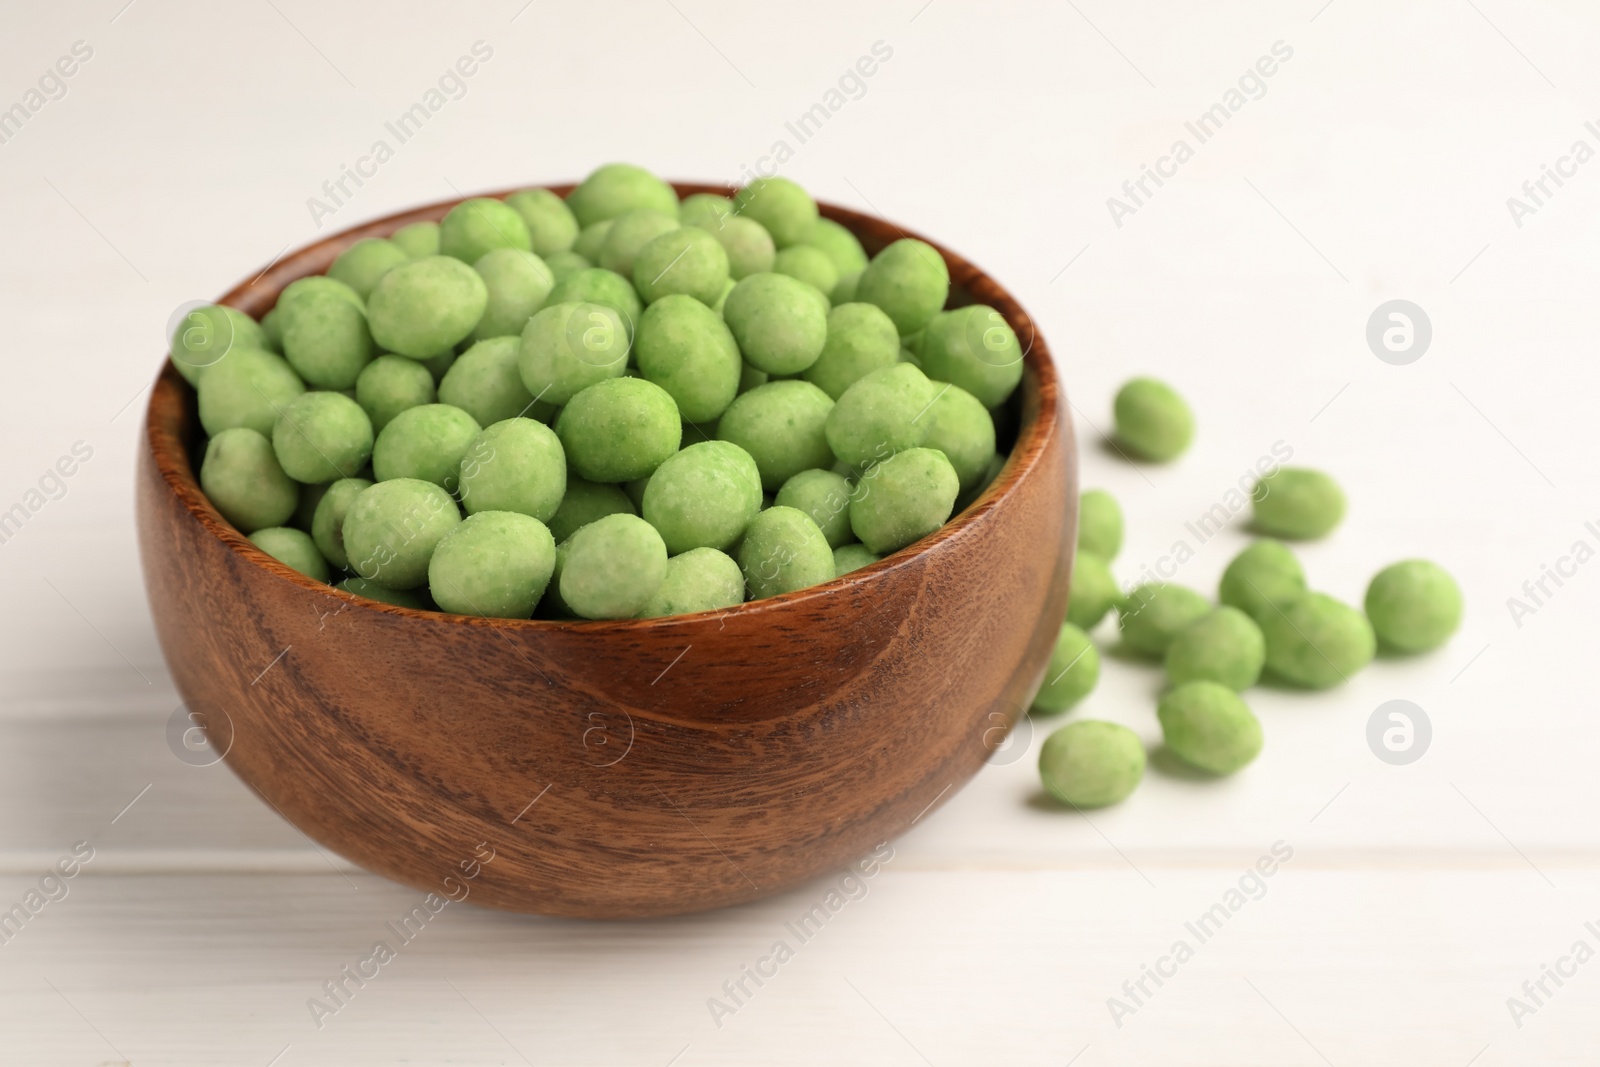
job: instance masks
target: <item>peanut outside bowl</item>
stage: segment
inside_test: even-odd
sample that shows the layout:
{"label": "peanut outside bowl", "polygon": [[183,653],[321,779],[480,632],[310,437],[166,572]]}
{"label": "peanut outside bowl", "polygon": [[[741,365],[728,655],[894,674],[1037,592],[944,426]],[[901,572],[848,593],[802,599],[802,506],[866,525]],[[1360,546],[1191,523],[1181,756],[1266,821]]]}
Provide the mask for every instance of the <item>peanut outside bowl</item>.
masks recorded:
{"label": "peanut outside bowl", "polygon": [[[1066,409],[1046,345],[1023,308],[988,275],[942,247],[952,278],[952,305],[982,302],[999,309],[1027,348],[1024,382],[1010,403],[1015,442],[1002,473],[980,498],[936,533],[872,566],[820,586],[714,613],[635,621],[491,620],[404,609],[348,595],[296,573],[258,550],[210,505],[196,482],[202,440],[193,392],[167,364],[148,403],[137,480],[137,510],[144,578],[164,656],[188,707],[205,713],[211,742],[244,781],[310,838],[367,869],[416,888],[513,911],[584,917],[638,917],[705,910],[774,894],[850,861],[906,829],[978,771],[1025,707],[1040,680],[1064,613],[1076,523],[1076,457]],[[259,318],[292,279],[323,272],[349,244],[447,213],[453,200],[386,217],[322,240],[284,257],[221,300]],[[883,220],[823,204],[822,214],[850,227],[872,254],[906,232]],[[680,183],[679,195],[731,189]]]}

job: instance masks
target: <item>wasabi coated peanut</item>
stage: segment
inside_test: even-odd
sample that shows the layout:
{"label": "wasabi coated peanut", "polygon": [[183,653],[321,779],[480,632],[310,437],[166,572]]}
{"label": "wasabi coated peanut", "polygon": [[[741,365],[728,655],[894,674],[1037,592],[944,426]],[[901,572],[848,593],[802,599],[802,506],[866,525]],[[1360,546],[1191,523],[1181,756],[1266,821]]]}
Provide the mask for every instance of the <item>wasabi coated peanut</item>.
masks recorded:
{"label": "wasabi coated peanut", "polygon": [[893,366],[869,373],[847,388],[827,416],[826,439],[836,457],[858,470],[895,453],[921,444],[926,427],[922,420],[941,389],[913,365],[898,363]]}
{"label": "wasabi coated peanut", "polygon": [[303,531],[287,527],[268,527],[256,531],[248,538],[261,550],[279,562],[317,581],[327,583],[329,576],[328,565],[309,536]]}
{"label": "wasabi coated peanut", "polygon": [[1097,649],[1084,631],[1070,623],[1065,623],[1061,628],[1045,673],[1042,685],[1032,704],[1032,711],[1039,714],[1054,715],[1065,711],[1078,703],[1094,689],[1100,674],[1100,657]]}
{"label": "wasabi coated peanut", "polygon": [[558,544],[564,542],[579,528],[610,514],[637,514],[635,506],[626,493],[618,485],[592,483],[569,473],[565,492],[555,513],[548,521],[548,525]]}
{"label": "wasabi coated peanut", "polygon": [[675,293],[690,296],[709,308],[720,298],[729,279],[729,261],[726,251],[713,235],[699,228],[685,227],[661,234],[644,245],[635,256],[631,274],[636,290],[648,305]]}
{"label": "wasabi coated peanut", "polygon": [[564,454],[557,436],[548,426],[528,418],[509,418],[485,427],[468,447],[460,462],[458,486],[462,507],[470,515],[488,511],[520,513],[546,523],[554,515],[567,488],[567,472]]}
{"label": "wasabi coated peanut", "polygon": [[1169,385],[1151,378],[1135,378],[1123,385],[1114,399],[1115,438],[1134,458],[1167,463],[1188,449],[1194,434],[1194,417],[1187,403]]}
{"label": "wasabi coated peanut", "polygon": [[379,238],[365,238],[356,242],[339,255],[328,269],[327,276],[346,284],[364,301],[384,273],[410,258],[404,248],[390,240]]}
{"label": "wasabi coated peanut", "polygon": [[531,251],[531,237],[522,216],[513,208],[498,200],[487,198],[474,198],[459,202],[440,221],[440,254],[472,265],[491,250],[503,248]]}
{"label": "wasabi coated peanut", "polygon": [[757,221],[770,233],[777,248],[781,249],[801,242],[809,235],[818,217],[816,202],[796,183],[780,177],[756,178],[733,197],[737,214]]}
{"label": "wasabi coated peanut", "polygon": [[578,616],[591,619],[621,619],[637,615],[657,592],[666,575],[668,558],[666,548],[658,532],[644,520],[630,514],[613,514],[599,519],[577,530],[571,537],[561,567],[559,591],[562,601]]}
{"label": "wasabi coated peanut", "polygon": [[1244,611],[1224,605],[1199,618],[1180,631],[1167,648],[1164,661],[1166,674],[1174,686],[1196,681],[1214,682],[1234,690],[1245,690],[1257,682],[1265,662],[1265,644],[1260,627]]}
{"label": "wasabi coated peanut", "polygon": [[565,302],[590,302],[610,307],[620,314],[630,338],[641,315],[643,305],[637,292],[629,280],[613,271],[600,268],[591,268],[574,273],[557,283],[547,298],[546,307]]}
{"label": "wasabi coated peanut", "polygon": [[730,198],[715,194],[697,193],[684,198],[679,204],[679,222],[686,227],[693,226],[712,231],[719,229],[725,220],[734,214],[734,204]]}
{"label": "wasabi coated peanut", "polygon": [[762,511],[752,520],[738,549],[737,556],[752,600],[773,596],[805,588],[831,580],[835,571],[833,555],[824,536],[810,517],[795,508],[775,506]]}
{"label": "wasabi coated peanut", "polygon": [[350,506],[359,494],[374,483],[364,478],[345,478],[330,484],[317,505],[311,524],[311,535],[316,546],[328,563],[340,570],[347,569],[349,563],[344,541],[343,525]]}
{"label": "wasabi coated peanut", "polygon": [[426,610],[426,605],[422,598],[412,591],[388,589],[370,580],[359,577],[351,577],[337,583],[334,588],[368,599],[387,604],[419,610]]}
{"label": "wasabi coated peanut", "polygon": [[867,267],[869,260],[862,246],[854,233],[841,224],[830,219],[819,217],[801,243],[819,249],[826,254],[833,264],[841,279],[846,275],[857,274]]}
{"label": "wasabi coated peanut", "polygon": [[464,411],[451,405],[435,403],[412,408],[400,413],[377,435],[372,451],[372,466],[375,478],[379,483],[395,479],[411,479],[429,482],[449,492],[456,490],[462,458],[482,427]]}
{"label": "wasabi coated peanut", "polygon": [[1014,391],[1022,377],[1024,353],[1012,328],[997,311],[985,305],[971,305],[935,315],[921,334],[916,351],[923,370],[931,379],[950,382],[970,392],[989,408],[998,407]]}
{"label": "wasabi coated peanut", "polygon": [[474,263],[474,269],[486,283],[488,298],[484,313],[470,336],[474,340],[506,336],[519,336],[527,322],[544,304],[555,283],[554,275],[542,259],[533,253],[520,249],[502,248],[488,252]]}
{"label": "wasabi coated peanut", "polygon": [[371,457],[374,437],[370,420],[357,402],[340,393],[318,391],[303,394],[285,406],[274,428],[272,436],[275,453],[285,472],[300,483],[318,484],[356,476]]}
{"label": "wasabi coated peanut", "polygon": [[278,303],[278,326],[281,333],[285,357],[296,372],[312,387],[327,389],[346,389],[354,385],[361,371],[374,355],[373,341],[363,309],[326,287],[301,288],[301,281],[286,287]]}
{"label": "wasabi coated peanut", "polygon": [[874,305],[861,303],[846,303],[832,308],[827,317],[825,342],[817,360],[804,370],[801,377],[817,386],[837,401],[849,387],[871,372],[894,366],[898,361],[900,347],[898,334],[893,323],[883,311]]}
{"label": "wasabi coated peanut", "polygon": [[878,561],[880,557],[859,543],[851,543],[834,549],[833,556],[836,577],[855,571]]}
{"label": "wasabi coated peanut", "polygon": [[[273,308],[263,315],[258,325],[261,332],[261,347],[280,355],[282,351],[282,343],[281,332],[278,327],[277,306]],[[198,370],[203,370],[203,366],[196,370],[196,383],[198,375]]]}
{"label": "wasabi coated peanut", "polygon": [[653,209],[675,217],[678,211],[677,196],[671,187],[644,169],[630,164],[614,163],[600,166],[572,191],[566,202],[580,226],[585,228],[637,209]]}
{"label": "wasabi coated peanut", "polygon": [[719,227],[700,226],[710,232],[722,246],[728,258],[730,278],[736,282],[753,274],[771,272],[775,263],[776,251],[772,237],[760,223],[752,219],[735,215],[724,219]]}
{"label": "wasabi coated peanut", "polygon": [[1181,630],[1210,611],[1212,607],[1202,595],[1185,587],[1168,583],[1155,582],[1139,586],[1130,591],[1119,607],[1119,621],[1124,641],[1136,651],[1153,656],[1162,656]]}
{"label": "wasabi coated peanut", "polygon": [[941,451],[956,471],[963,493],[977,488],[989,470],[990,463],[996,454],[996,437],[994,423],[987,409],[971,394],[955,385],[938,385],[938,392],[926,411],[913,421],[922,427],[921,445]]}
{"label": "wasabi coated peanut", "polygon": [[574,243],[571,251],[587,260],[592,264],[597,263],[600,250],[612,224],[611,219],[588,226],[583,227]]}
{"label": "wasabi coated peanut", "polygon": [[485,511],[467,517],[439,541],[428,563],[428,590],[442,611],[485,617],[528,619],[546,590],[555,562],[555,544],[545,524],[527,515],[500,511]]}
{"label": "wasabi coated peanut", "polygon": [[283,525],[295,513],[300,488],[282,469],[266,436],[254,429],[235,427],[216,432],[207,443],[200,474],[200,484],[210,501],[228,522],[247,535],[259,529]]}
{"label": "wasabi coated peanut", "polygon": [[656,592],[639,612],[639,617],[650,618],[726,609],[741,603],[745,600],[744,578],[737,563],[725,553],[715,549],[702,547],[689,550],[668,560],[666,575]]}
{"label": "wasabi coated peanut", "polygon": [[1136,733],[1121,725],[1097,720],[1082,720],[1063,726],[1048,737],[1041,748],[1039,768],[1043,785],[1055,798],[1075,808],[1092,809],[1119,803],[1132,793],[1142,778],[1146,764],[1145,747]]}
{"label": "wasabi coated peanut", "polygon": [[405,225],[391,234],[389,240],[400,247],[411,258],[416,259],[439,254],[440,238],[440,228],[438,223],[430,221],[423,221]]}
{"label": "wasabi coated peanut", "polygon": [[630,343],[629,327],[614,308],[600,303],[564,302],[548,304],[529,320],[519,340],[518,373],[529,397],[561,406],[590,386],[622,376],[627,368]]}
{"label": "wasabi coated peanut", "polygon": [[363,369],[355,384],[356,400],[367,414],[375,433],[381,431],[393,417],[406,409],[435,402],[436,396],[434,379],[426,366],[412,359],[384,354],[376,358]]}
{"label": "wasabi coated peanut", "polygon": [[1371,661],[1376,651],[1376,638],[1368,619],[1360,612],[1325,594],[1309,592],[1273,605],[1258,618],[1266,644],[1266,665],[1273,673],[1290,682],[1312,689],[1328,688],[1346,681]]}
{"label": "wasabi coated peanut", "polygon": [[672,396],[684,420],[697,423],[715,420],[736,397],[743,365],[737,343],[721,319],[703,303],[689,295],[667,295],[652,303],[641,316],[635,336],[634,357],[642,376],[660,386]]}
{"label": "wasabi coated peanut", "polygon": [[1365,597],[1365,611],[1377,636],[1387,648],[1409,653],[1428,651],[1441,646],[1458,628],[1463,614],[1463,601],[1460,588],[1450,574],[1436,564],[1423,560],[1409,560],[1393,564],[1378,572],[1369,585]]}
{"label": "wasabi coated peanut", "polygon": [[1215,682],[1200,680],[1178,685],[1160,699],[1157,712],[1166,747],[1186,763],[1217,775],[1229,775],[1241,769],[1255,759],[1263,745],[1262,727],[1256,717],[1233,689]]}
{"label": "wasabi coated peanut", "polygon": [[1238,608],[1259,621],[1263,613],[1269,612],[1273,603],[1292,598],[1306,591],[1306,577],[1301,563],[1287,546],[1277,540],[1261,539],[1242,550],[1229,564],[1222,575],[1219,588],[1219,600],[1224,604]]}
{"label": "wasabi coated peanut", "polygon": [[436,386],[441,382],[444,376],[453,365],[457,357],[456,350],[452,347],[436,356],[417,361],[429,371],[430,375]]}
{"label": "wasabi coated peanut", "polygon": [[1121,591],[1106,561],[1096,554],[1080,550],[1076,556],[1071,579],[1067,617],[1069,622],[1087,631],[1093,629],[1121,600]]}
{"label": "wasabi coated peanut", "polygon": [[295,512],[289,524],[296,528],[311,533],[313,521],[316,509],[334,482],[318,484],[302,484]]}
{"label": "wasabi coated peanut", "polygon": [[595,266],[591,261],[575,252],[556,252],[543,257],[557,283],[563,281],[571,275],[583,270],[591,269]]}
{"label": "wasabi coated peanut", "polygon": [[771,271],[792,277],[811,285],[824,294],[831,292],[838,282],[839,274],[831,259],[822,250],[806,245],[792,245],[776,253]]}
{"label": "wasabi coated peanut", "polygon": [[1346,510],[1346,497],[1336,481],[1323,472],[1307,468],[1282,467],[1259,479],[1252,493],[1254,529],[1272,536],[1298,540],[1319,538],[1331,532],[1343,518]]}
{"label": "wasabi coated peanut", "polygon": [[740,394],[750,391],[757,387],[768,383],[770,376],[765,372],[744,363],[742,368],[739,389]]}
{"label": "wasabi coated peanut", "polygon": [[858,280],[855,296],[856,300],[877,305],[887,313],[903,337],[921,331],[943,307],[949,292],[949,270],[940,253],[924,242],[909,238],[903,238],[890,244],[871,260]]}
{"label": "wasabi coated peanut", "polygon": [[1091,552],[1106,560],[1114,559],[1122,546],[1124,534],[1124,521],[1121,509],[1115,498],[1108,491],[1095,489],[1083,492],[1080,496],[1078,520],[1078,550]]}
{"label": "wasabi coated peanut", "polygon": [[358,575],[391,590],[415,589],[427,582],[429,562],[437,544],[462,521],[459,510],[448,492],[433,483],[408,477],[379,482],[362,491],[349,506],[342,526],[348,566]]}
{"label": "wasabi coated peanut", "polygon": [[305,386],[284,358],[259,349],[234,349],[221,362],[206,369],[197,390],[199,418],[207,434],[214,437],[225,429],[245,427],[269,436],[283,408],[305,391]]}
{"label": "wasabi coated peanut", "polygon": [[826,341],[828,310],[825,297],[806,284],[781,273],[751,274],[737,283],[726,299],[722,314],[747,362],[759,369],[775,375],[791,375],[804,371],[818,360]]}
{"label": "wasabi coated peanut", "polygon": [[531,188],[511,194],[503,201],[521,216],[530,234],[531,251],[543,258],[570,250],[578,234],[579,228],[575,217],[565,201],[551,191],[541,188]]}
{"label": "wasabi coated peanut", "polygon": [[841,275],[839,280],[829,295],[831,303],[835,306],[856,301],[859,280],[863,271],[857,271]]}
{"label": "wasabi coated peanut", "polygon": [[818,525],[831,548],[836,549],[857,539],[850,525],[850,505],[853,489],[846,478],[830,470],[810,469],[798,473],[787,480],[777,492],[774,503],[779,506],[793,507],[807,514]]}
{"label": "wasabi coated peanut", "polygon": [[757,386],[734,399],[717,423],[717,438],[739,445],[756,461],[764,490],[774,492],[801,470],[832,467],[835,457],[828,444],[825,428],[834,403],[819,388],[804,381],[776,381]]}
{"label": "wasabi coated peanut", "polygon": [[358,309],[365,310],[364,298],[346,283],[328,275],[312,275],[297,279],[286,286],[279,298],[279,306],[285,296],[315,292],[339,297]]}
{"label": "wasabi coated peanut", "polygon": [[479,341],[459,356],[446,372],[438,387],[438,401],[463,409],[482,427],[521,415],[546,422],[555,412],[555,406],[545,401],[536,401],[526,388],[520,374],[520,337],[508,336]]}
{"label": "wasabi coated peanut", "polygon": [[624,377],[610,379],[584,389],[569,401],[558,416],[555,427],[572,471],[593,482],[624,482],[648,476],[679,448],[683,424],[671,396],[658,386],[644,379]]}
{"label": "wasabi coated peanut", "polygon": [[448,256],[427,256],[395,267],[381,277],[366,302],[373,341],[389,352],[420,360],[433,359],[470,335],[487,308],[488,290],[481,276],[466,263]]}
{"label": "wasabi coated peanut", "polygon": [[634,262],[638,253],[653,238],[678,229],[679,223],[675,215],[647,209],[628,212],[614,219],[600,248],[597,262],[600,267],[628,278],[632,277]]}
{"label": "wasabi coated peanut", "polygon": [[724,441],[707,441],[689,445],[666,459],[649,478],[642,495],[641,515],[659,532],[672,556],[696,548],[726,549],[737,541],[762,506],[760,476],[754,461],[741,447]]}
{"label": "wasabi coated peanut", "polygon": [[263,326],[243,313],[227,306],[207,305],[190,310],[175,328],[170,347],[170,358],[182,377],[192,385],[197,384],[202,371],[220,361],[233,349],[264,349],[269,341]]}
{"label": "wasabi coated peanut", "polygon": [[942,452],[927,448],[913,448],[896,454],[864,474],[850,505],[850,525],[857,538],[875,553],[889,554],[938,530],[950,516],[960,486],[956,472]]}

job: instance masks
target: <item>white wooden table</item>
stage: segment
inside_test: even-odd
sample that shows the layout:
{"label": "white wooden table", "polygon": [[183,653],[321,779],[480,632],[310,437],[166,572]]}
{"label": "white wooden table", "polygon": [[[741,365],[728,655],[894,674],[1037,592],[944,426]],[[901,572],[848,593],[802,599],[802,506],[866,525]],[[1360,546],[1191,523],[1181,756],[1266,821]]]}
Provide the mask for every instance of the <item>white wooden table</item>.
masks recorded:
{"label": "white wooden table", "polygon": [[[96,0],[7,11],[0,39],[0,107],[39,105],[0,145],[0,306],[8,386],[0,436],[0,508],[27,511],[0,548],[0,910],[22,902],[60,858],[94,852],[0,948],[0,1064],[814,1064],[1594,1064],[1600,982],[1599,718],[1592,704],[1600,565],[1570,560],[1576,541],[1600,549],[1594,422],[1600,379],[1593,353],[1600,163],[1566,160],[1600,106],[1596,13],[1573,3],[1411,2],[966,4],[953,0],[760,8],[706,0],[570,5],[545,0],[409,5]],[[1269,739],[1259,763],[1228,782],[1198,783],[1156,767],[1126,805],[1082,818],[1037,802],[1036,734],[1021,733],[970,786],[893,844],[893,856],[802,943],[788,926],[842,885],[839,875],[751,906],[669,921],[605,924],[518,917],[450,904],[403,945],[390,929],[421,897],[315,849],[221,767],[186,766],[164,738],[177,697],[156,649],[135,560],[130,491],[140,409],[174,307],[214,294],[316,233],[459,191],[575,178],[605,159],[631,158],[670,176],[736,179],[782,141],[783,171],[816,192],[939,236],[1011,285],[1046,328],[1077,407],[1084,482],[1116,491],[1130,518],[1122,580],[1188,546],[1175,579],[1207,590],[1245,538],[1241,517],[1203,541],[1190,527],[1276,442],[1343,478],[1353,507],[1337,536],[1304,552],[1315,585],[1354,601],[1382,563],[1425,554],[1456,572],[1470,601],[1467,623],[1446,650],[1413,661],[1382,661],[1334,693],[1251,692]],[[1115,386],[1135,372],[1170,378],[1202,419],[1196,448],[1172,468],[1129,468],[1097,444]],[[1155,740],[1153,672],[1113,659],[1082,713],[1125,722]],[[1397,297],[1426,309],[1434,340],[1412,365],[1381,363],[1364,340],[1372,310]],[[1425,708],[1434,736],[1422,760],[1392,767],[1367,747],[1367,718],[1391,698]],[[477,41],[492,54],[440,92],[426,124],[380,164],[362,159]],[[1282,41],[1271,77],[1250,81],[1203,143],[1188,129]],[[336,1001],[323,990],[382,940],[394,957]],[[1293,855],[1260,882],[1242,876],[1274,848]],[[874,74],[830,89],[881,40]],[[346,166],[369,174],[326,211]],[[78,444],[72,477],[40,479]],[[1170,175],[1131,198],[1145,163]]]}

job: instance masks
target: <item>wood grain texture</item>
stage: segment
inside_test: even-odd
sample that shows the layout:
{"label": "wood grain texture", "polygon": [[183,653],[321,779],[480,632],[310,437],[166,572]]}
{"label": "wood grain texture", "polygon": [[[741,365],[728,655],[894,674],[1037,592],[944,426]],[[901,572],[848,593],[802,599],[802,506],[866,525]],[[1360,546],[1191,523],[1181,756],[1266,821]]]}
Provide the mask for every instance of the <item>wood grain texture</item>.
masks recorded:
{"label": "wood grain texture", "polygon": [[[191,390],[166,366],[148,404],[136,494],[143,569],[161,644],[179,690],[191,706],[211,709],[213,738],[243,781],[312,838],[374,872],[445,896],[484,842],[496,852],[473,881],[472,902],[513,910],[586,917],[632,917],[702,910],[772,894],[847,861],[903,831],[975,774],[1036,688],[1063,613],[1075,534],[1076,460],[1066,410],[1047,347],[1021,305],[979,269],[942,247],[952,278],[952,302],[994,305],[1028,347],[1015,446],[998,480],[968,509],[926,540],[838,581],[717,613],[643,621],[565,622],[474,619],[380,605],[320,585],[260,553],[204,500],[191,460],[200,437]],[[454,200],[378,220],[290,254],[223,300],[259,317],[290,280],[323,271],[353,241],[446,213]],[[822,213],[852,228],[871,253],[907,231],[825,204]],[[727,188],[678,184],[679,195]]]}

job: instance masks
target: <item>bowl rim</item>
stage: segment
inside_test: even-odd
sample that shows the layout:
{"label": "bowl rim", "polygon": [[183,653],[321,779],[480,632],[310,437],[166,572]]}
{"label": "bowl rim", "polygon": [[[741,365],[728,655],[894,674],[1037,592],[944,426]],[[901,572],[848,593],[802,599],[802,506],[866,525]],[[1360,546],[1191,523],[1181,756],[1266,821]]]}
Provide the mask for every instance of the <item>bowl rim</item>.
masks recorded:
{"label": "bowl rim", "polygon": [[[242,558],[309,591],[350,601],[351,605],[401,617],[528,633],[551,631],[625,635],[665,627],[700,624],[709,618],[757,617],[821,599],[914,564],[921,555],[965,534],[986,520],[998,502],[1042,463],[1056,433],[1065,434],[1059,381],[1049,348],[1032,317],[1008,291],[983,270],[945,246],[885,218],[817,200],[820,215],[845,225],[854,233],[876,230],[879,237],[917,239],[936,249],[948,265],[952,283],[998,311],[1020,339],[1026,333],[1020,416],[1015,444],[997,476],[967,507],[931,534],[871,564],[813,586],[720,609],[680,615],[612,620],[518,619],[473,616],[387,604],[315,580],[268,555],[222,517],[201,488],[187,446],[176,429],[190,416],[191,387],[178,373],[167,352],[145,409],[144,440],[160,477],[192,518]],[[281,253],[257,274],[228,290],[216,303],[237,309],[260,321],[289,282],[313,274],[306,262],[342,251],[363,238],[385,237],[411,222],[436,221],[452,207],[468,199],[505,197],[527,189],[545,189],[565,198],[577,183],[530,185],[453,197],[375,218]],[[668,181],[680,199],[700,192],[732,197],[737,187],[713,183]]]}

